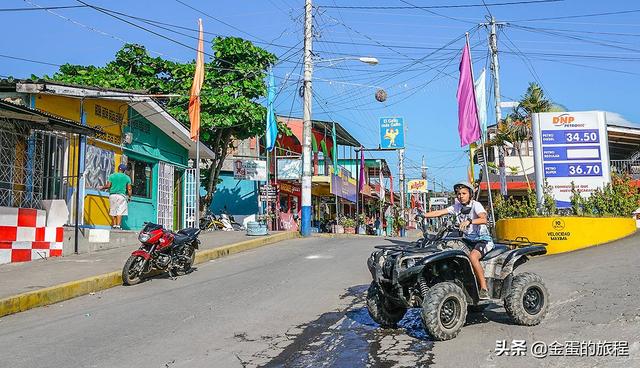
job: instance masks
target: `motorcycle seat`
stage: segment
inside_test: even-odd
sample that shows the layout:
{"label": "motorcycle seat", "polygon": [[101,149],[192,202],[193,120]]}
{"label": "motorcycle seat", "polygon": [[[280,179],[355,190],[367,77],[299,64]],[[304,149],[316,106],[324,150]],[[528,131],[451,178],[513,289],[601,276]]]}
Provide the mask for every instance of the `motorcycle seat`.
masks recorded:
{"label": "motorcycle seat", "polygon": [[495,247],[484,256],[481,260],[485,261],[496,257],[508,251],[510,249],[506,246],[502,245],[495,245]]}
{"label": "motorcycle seat", "polygon": [[179,244],[191,241],[192,240],[198,235],[201,230],[196,228],[187,228],[181,230],[174,234],[174,242],[175,244]]}
{"label": "motorcycle seat", "polygon": [[201,230],[197,228],[186,228],[184,229],[180,230],[179,229],[178,234],[188,235],[187,236],[193,237],[197,235]]}

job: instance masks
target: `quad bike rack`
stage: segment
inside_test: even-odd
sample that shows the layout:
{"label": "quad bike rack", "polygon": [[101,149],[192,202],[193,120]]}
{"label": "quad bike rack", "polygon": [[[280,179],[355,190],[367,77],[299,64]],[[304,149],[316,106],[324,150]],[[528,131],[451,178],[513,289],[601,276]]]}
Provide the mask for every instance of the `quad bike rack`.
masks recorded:
{"label": "quad bike rack", "polygon": [[535,242],[531,241],[526,237],[517,237],[513,240],[509,239],[499,239],[494,242],[497,244],[505,245],[513,249],[515,249],[530,246],[541,246],[545,247],[548,246],[548,243],[540,242]]}

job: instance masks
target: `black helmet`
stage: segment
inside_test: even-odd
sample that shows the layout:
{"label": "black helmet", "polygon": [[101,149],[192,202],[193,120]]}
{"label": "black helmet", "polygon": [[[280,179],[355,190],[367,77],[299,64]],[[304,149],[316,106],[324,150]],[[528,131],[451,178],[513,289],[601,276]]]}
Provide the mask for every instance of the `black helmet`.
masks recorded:
{"label": "black helmet", "polygon": [[465,181],[462,181],[457,183],[453,186],[454,192],[463,187],[467,188],[469,191],[471,197],[473,198],[473,191],[474,193],[473,187],[469,182]]}

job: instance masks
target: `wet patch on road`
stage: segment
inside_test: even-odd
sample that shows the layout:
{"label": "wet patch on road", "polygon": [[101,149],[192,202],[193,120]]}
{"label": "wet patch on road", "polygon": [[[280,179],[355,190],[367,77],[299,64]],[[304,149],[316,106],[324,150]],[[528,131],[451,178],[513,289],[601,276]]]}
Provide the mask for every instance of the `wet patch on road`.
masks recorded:
{"label": "wet patch on road", "polygon": [[[237,356],[244,367],[393,367],[427,367],[433,363],[432,342],[422,327],[419,309],[410,310],[399,324],[397,329],[382,329],[371,319],[365,306],[366,292],[368,285],[361,285],[349,289],[342,297],[348,304],[344,309],[323,314],[316,320],[289,330],[284,336],[273,336],[263,340],[269,347],[248,357]],[[246,333],[236,333],[236,340],[240,343],[247,343],[260,338],[248,337]]]}

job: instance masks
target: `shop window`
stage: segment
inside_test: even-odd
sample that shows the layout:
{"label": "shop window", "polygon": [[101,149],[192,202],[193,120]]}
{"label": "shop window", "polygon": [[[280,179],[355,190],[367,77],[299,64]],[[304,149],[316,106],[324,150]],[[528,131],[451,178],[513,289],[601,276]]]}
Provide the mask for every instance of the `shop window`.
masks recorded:
{"label": "shop window", "polygon": [[134,196],[146,198],[151,198],[152,188],[152,169],[153,165],[150,163],[129,158],[128,161],[128,168],[130,171],[130,176],[132,180],[132,195]]}

